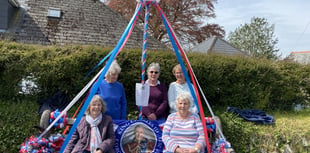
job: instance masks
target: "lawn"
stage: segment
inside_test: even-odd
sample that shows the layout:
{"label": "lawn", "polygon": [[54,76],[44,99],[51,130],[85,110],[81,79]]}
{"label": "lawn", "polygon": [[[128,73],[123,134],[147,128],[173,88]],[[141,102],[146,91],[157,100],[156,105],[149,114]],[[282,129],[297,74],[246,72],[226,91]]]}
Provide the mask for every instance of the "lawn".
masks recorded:
{"label": "lawn", "polygon": [[271,112],[267,112],[275,117],[275,125],[260,125],[245,121],[235,115],[228,113],[227,112],[221,115],[224,130],[223,130],[228,139],[237,152],[274,152],[274,153],[287,151],[288,152],[303,153],[310,152],[310,109],[306,109],[298,112],[293,111],[289,112],[280,111]]}

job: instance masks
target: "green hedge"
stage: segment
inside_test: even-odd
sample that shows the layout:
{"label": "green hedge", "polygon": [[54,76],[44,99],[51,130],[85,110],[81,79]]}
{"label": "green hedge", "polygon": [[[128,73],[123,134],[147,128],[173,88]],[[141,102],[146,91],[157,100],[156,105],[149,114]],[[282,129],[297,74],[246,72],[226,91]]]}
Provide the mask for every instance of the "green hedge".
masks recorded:
{"label": "green hedge", "polygon": [[38,130],[34,128],[35,125],[39,125],[39,118],[37,112],[37,103],[28,100],[24,100],[12,103],[12,101],[4,101],[0,100],[0,127],[0,152],[5,153],[14,153],[19,151],[20,145],[24,142],[26,138],[28,138],[32,135],[40,134]]}
{"label": "green hedge", "polygon": [[[0,127],[3,127],[0,133],[0,139],[5,141],[0,141],[0,152],[15,152],[24,139],[38,132],[31,127],[38,124],[37,106],[36,101],[40,98],[51,96],[57,90],[68,91],[73,98],[91,79],[99,70],[86,77],[87,73],[104,57],[113,49],[94,46],[43,46],[29,45],[0,41],[0,104],[1,116]],[[302,65],[283,61],[273,61],[243,57],[230,57],[218,55],[209,55],[198,53],[188,53],[188,57],[190,61],[200,85],[208,101],[214,110],[222,110],[217,113],[222,119],[225,135],[232,143],[238,152],[247,152],[251,148],[257,150],[262,144],[264,135],[254,132],[258,128],[250,124],[246,124],[234,116],[223,112],[227,106],[232,106],[242,108],[254,108],[268,110],[282,110],[291,109],[294,104],[306,104],[309,102],[310,82],[309,77],[310,67],[306,65]],[[130,49],[122,51],[118,56],[117,59],[122,68],[119,79],[124,85],[126,92],[128,104],[129,119],[135,119],[138,113],[134,102],[135,88],[135,83],[141,81],[141,49]],[[161,70],[160,81],[167,85],[175,79],[171,72],[174,65],[177,64],[177,60],[173,52],[161,51],[147,51],[147,64],[158,61],[161,65]],[[31,76],[38,86],[39,90],[25,95],[19,93],[19,84],[24,77]],[[258,143],[252,138],[256,138],[262,142]],[[206,115],[210,112],[204,107]],[[23,101],[31,97],[31,101]],[[284,135],[280,131],[278,136]]]}
{"label": "green hedge", "polygon": [[[309,77],[310,67],[294,63],[282,61],[274,61],[242,57],[231,57],[216,55],[209,55],[198,53],[189,53],[188,56],[194,71],[207,99],[212,106],[233,106],[243,108],[276,109],[290,109],[295,103],[306,103],[309,99],[310,86],[310,81]],[[86,74],[104,57],[113,49],[109,48],[102,48],[95,46],[37,46],[12,43],[0,41],[0,97],[6,99],[18,98],[26,96],[18,93],[19,89],[18,85],[22,79],[31,76],[39,87],[40,91],[29,96],[45,97],[49,96],[57,90],[68,91],[73,97],[77,94],[99,70],[86,77]],[[135,83],[141,81],[141,49],[122,50],[117,59],[122,68],[119,80],[124,84],[130,110],[135,108],[134,99]],[[147,51],[147,64],[154,62],[159,62],[161,66],[161,74],[159,79],[167,85],[175,79],[171,71],[177,60],[173,52],[165,51]]]}

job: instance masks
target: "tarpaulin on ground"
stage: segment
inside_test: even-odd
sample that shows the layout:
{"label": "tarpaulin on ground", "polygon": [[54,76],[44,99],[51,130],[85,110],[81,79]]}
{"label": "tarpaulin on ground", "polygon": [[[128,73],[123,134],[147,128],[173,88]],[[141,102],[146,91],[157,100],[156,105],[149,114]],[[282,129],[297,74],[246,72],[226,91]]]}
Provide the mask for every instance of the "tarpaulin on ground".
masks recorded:
{"label": "tarpaulin on ground", "polygon": [[238,109],[240,108],[232,107],[228,107],[228,112],[239,114],[237,115],[245,120],[261,124],[273,124],[274,122],[274,117],[261,110],[252,109],[242,110]]}

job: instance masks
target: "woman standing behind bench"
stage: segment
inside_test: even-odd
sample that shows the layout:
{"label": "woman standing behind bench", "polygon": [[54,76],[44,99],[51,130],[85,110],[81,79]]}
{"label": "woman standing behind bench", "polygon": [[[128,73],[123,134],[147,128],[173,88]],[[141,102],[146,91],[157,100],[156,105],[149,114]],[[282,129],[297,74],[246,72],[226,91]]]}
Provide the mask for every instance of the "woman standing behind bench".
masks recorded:
{"label": "woman standing behind bench", "polygon": [[165,122],[163,130],[162,139],[165,145],[166,150],[163,152],[168,153],[204,153],[205,144],[204,133],[202,123],[198,115],[189,111],[191,103],[192,103],[191,98],[188,94],[181,94],[176,98],[176,106],[177,112],[170,114]]}
{"label": "woman standing behind bench", "polygon": [[[189,87],[185,79],[185,77],[180,65],[181,64],[175,65],[172,71],[177,81],[170,83],[168,91],[168,97],[170,110],[169,113],[173,113],[177,111],[176,106],[176,99],[179,94],[183,93],[187,93],[191,95],[190,88]],[[198,111],[195,104],[193,103],[192,103],[190,107],[190,111],[194,113],[198,113]],[[190,97],[192,100],[193,102],[193,97],[191,96]],[[191,86],[193,87],[192,83]]]}
{"label": "woman standing behind bench", "polygon": [[158,80],[160,73],[160,67],[158,63],[151,63],[148,67],[147,72],[148,80],[146,80],[146,83],[150,85],[150,93],[149,97],[148,106],[144,106],[142,109],[142,116],[144,119],[153,120],[165,120],[166,116],[167,116],[168,102],[167,89],[164,83],[163,83]]}
{"label": "woman standing behind bench", "polygon": [[121,72],[121,69],[119,65],[116,60],[114,60],[111,65],[105,76],[105,78],[101,83],[96,93],[100,95],[102,99],[106,102],[107,106],[107,109],[105,114],[111,116],[113,120],[126,120],[127,114],[127,104],[125,91],[123,85],[119,82],[117,81],[119,73]]}

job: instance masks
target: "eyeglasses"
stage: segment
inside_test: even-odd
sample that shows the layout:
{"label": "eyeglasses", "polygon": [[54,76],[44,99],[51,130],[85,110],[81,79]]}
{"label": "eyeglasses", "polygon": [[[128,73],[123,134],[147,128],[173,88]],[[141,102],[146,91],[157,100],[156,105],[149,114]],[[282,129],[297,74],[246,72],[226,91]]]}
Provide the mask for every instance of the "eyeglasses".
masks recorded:
{"label": "eyeglasses", "polygon": [[160,72],[156,71],[150,71],[150,73],[153,73],[158,74]]}

